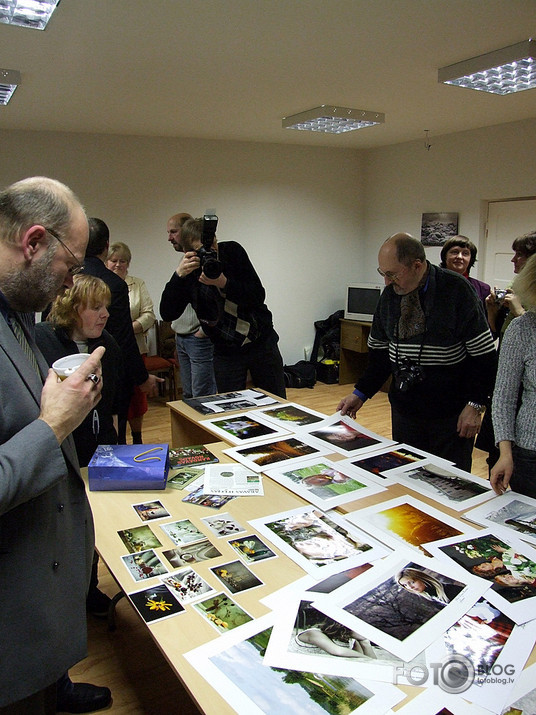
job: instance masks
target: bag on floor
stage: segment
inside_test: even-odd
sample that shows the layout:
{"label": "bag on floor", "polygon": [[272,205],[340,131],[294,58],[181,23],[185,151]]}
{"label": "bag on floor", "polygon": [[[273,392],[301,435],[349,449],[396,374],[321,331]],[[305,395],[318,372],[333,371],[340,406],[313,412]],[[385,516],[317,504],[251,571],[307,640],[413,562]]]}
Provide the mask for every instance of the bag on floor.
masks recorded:
{"label": "bag on floor", "polygon": [[315,365],[308,361],[302,360],[292,365],[288,365],[284,366],[285,385],[289,388],[313,388],[316,382],[316,372]]}

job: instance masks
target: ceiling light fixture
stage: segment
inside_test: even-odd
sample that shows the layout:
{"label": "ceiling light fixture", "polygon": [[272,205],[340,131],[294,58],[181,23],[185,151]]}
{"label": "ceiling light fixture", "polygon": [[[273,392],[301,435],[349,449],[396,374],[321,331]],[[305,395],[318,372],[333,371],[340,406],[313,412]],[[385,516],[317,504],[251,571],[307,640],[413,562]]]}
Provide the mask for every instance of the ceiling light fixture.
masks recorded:
{"label": "ceiling light fixture", "polygon": [[0,23],[8,24],[42,30],[45,30],[50,17],[61,0],[0,0]]}
{"label": "ceiling light fixture", "polygon": [[438,74],[438,82],[503,95],[531,89],[536,87],[536,64],[535,59],[536,41],[531,39],[439,69]]}
{"label": "ceiling light fixture", "polygon": [[18,70],[0,69],[0,105],[7,105],[16,89],[21,82],[21,76]]}
{"label": "ceiling light fixture", "polygon": [[338,134],[371,126],[385,122],[385,115],[381,113],[335,106],[331,105],[323,105],[282,119],[282,127],[286,129],[293,129],[305,131],[313,131]]}

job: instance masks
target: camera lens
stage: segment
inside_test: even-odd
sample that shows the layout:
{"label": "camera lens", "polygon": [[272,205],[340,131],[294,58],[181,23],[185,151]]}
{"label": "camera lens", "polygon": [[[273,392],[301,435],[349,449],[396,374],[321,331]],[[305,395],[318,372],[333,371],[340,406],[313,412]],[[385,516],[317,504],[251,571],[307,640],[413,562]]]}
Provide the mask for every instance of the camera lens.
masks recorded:
{"label": "camera lens", "polygon": [[212,280],[217,279],[221,275],[222,271],[221,263],[217,259],[207,258],[203,264],[202,268],[204,273],[206,277]]}

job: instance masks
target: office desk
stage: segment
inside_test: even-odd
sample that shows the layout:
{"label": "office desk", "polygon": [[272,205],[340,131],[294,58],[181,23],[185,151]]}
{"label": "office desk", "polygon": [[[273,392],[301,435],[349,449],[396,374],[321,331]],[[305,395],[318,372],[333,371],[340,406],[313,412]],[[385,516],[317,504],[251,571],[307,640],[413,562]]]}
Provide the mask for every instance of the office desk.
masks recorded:
{"label": "office desk", "polygon": [[[217,514],[217,510],[181,502],[187,492],[167,488],[163,491],[87,492],[94,516],[98,552],[121,589],[127,594],[160,583],[157,577],[135,583],[120,558],[128,552],[116,531],[149,524],[165,548],[156,550],[158,554],[175,546],[157,525],[183,518],[189,518],[222,553],[221,557],[194,564],[195,571],[219,592],[226,591],[209,569],[215,566],[239,559],[227,542],[232,536],[218,538],[209,531],[200,518]],[[183,657],[184,653],[220,635],[188,604],[184,613],[147,626],[152,637],[178,677],[182,682],[201,711],[210,715],[227,715],[235,712],[193,667]],[[273,591],[303,576],[303,570],[269,543],[279,557],[247,566],[264,582],[263,586],[231,596],[253,617],[257,618],[270,611],[258,601]],[[231,500],[220,512],[230,512],[247,530],[248,520],[302,506],[306,502],[266,477],[264,483],[265,497],[242,497]],[[143,523],[132,508],[133,504],[160,499],[172,517]],[[220,442],[210,444],[210,449],[222,462],[230,460],[221,451],[229,445]],[[82,471],[87,484],[87,469]],[[163,556],[162,562],[173,571]],[[251,530],[240,535],[246,536]]]}

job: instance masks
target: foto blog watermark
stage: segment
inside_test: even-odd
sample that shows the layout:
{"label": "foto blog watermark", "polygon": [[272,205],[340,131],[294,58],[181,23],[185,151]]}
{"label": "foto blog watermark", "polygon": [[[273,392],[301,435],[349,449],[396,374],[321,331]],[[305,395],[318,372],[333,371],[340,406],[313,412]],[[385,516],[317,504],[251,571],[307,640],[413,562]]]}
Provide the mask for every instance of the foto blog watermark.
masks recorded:
{"label": "foto blog watermark", "polygon": [[403,681],[407,684],[417,686],[436,685],[445,692],[452,694],[459,694],[465,692],[474,684],[478,685],[489,684],[512,684],[515,680],[515,666],[511,664],[502,665],[496,663],[490,666],[480,664],[475,668],[471,660],[460,654],[454,654],[446,657],[440,662],[433,662],[426,666],[421,664],[409,668],[405,666],[396,666],[395,671],[395,685]]}

